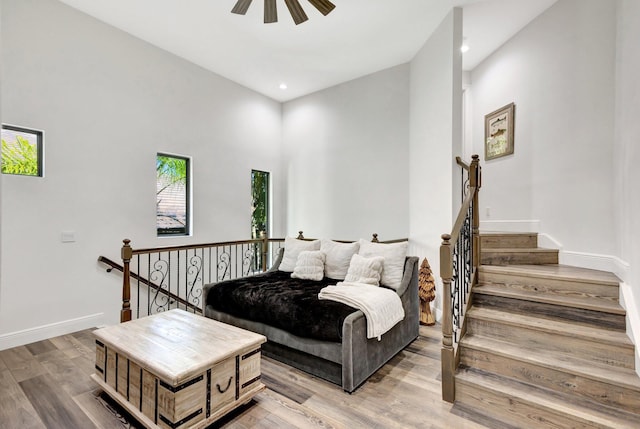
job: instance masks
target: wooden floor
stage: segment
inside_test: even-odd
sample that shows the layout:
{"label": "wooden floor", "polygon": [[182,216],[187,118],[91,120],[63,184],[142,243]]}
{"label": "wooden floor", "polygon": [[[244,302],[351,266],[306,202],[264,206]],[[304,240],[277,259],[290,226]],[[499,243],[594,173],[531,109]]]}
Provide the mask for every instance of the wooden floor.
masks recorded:
{"label": "wooden floor", "polygon": [[[339,387],[267,358],[262,359],[263,382],[268,388],[249,403],[210,426],[210,428],[349,428],[433,428],[484,428],[488,427],[466,419],[450,405],[441,400],[440,373],[440,326],[429,327],[421,326],[419,338],[382,368],[352,394],[345,393]],[[95,343],[91,331],[87,330],[11,349],[0,351],[0,428],[58,428],[62,429],[81,428],[136,428],[142,427],[99,389],[89,377],[94,371]]]}

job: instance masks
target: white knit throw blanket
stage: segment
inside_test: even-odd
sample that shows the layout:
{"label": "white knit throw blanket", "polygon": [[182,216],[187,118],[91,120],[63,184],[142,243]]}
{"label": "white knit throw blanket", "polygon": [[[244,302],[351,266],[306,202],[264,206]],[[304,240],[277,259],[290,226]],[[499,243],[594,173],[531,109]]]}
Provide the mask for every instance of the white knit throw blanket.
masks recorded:
{"label": "white knit throw blanket", "polygon": [[384,334],[400,321],[404,319],[404,311],[402,305],[401,299],[395,291],[371,285],[359,283],[340,282],[336,285],[323,288],[318,295],[319,299],[323,299],[337,301],[359,309],[364,313],[367,323],[367,338],[378,338],[379,341],[382,334]]}

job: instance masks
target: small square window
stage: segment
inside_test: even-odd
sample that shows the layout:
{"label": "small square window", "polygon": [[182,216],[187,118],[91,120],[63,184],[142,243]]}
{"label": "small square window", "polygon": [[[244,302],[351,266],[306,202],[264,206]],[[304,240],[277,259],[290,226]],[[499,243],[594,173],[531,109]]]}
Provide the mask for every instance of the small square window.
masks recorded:
{"label": "small square window", "polygon": [[43,132],[36,130],[2,124],[2,138],[1,157],[2,161],[1,170],[3,174],[10,174],[43,177]]}

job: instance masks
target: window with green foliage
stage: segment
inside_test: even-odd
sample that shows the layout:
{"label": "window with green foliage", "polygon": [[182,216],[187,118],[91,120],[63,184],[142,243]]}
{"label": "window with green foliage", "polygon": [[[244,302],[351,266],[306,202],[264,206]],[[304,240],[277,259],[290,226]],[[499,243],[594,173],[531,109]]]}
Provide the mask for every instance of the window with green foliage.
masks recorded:
{"label": "window with green foliage", "polygon": [[190,235],[189,221],[190,217],[190,197],[189,192],[190,162],[189,158],[178,156],[158,153],[156,165],[157,177],[157,236],[178,235]]}
{"label": "window with green foliage", "polygon": [[1,155],[2,164],[1,169],[1,173],[41,177],[43,176],[43,164],[42,160],[43,146],[43,132],[35,130],[2,124]]}
{"label": "window with green foliage", "polygon": [[260,238],[261,231],[268,232],[269,222],[269,173],[267,172],[252,170],[251,175],[252,201],[251,228],[251,233],[252,239]]}

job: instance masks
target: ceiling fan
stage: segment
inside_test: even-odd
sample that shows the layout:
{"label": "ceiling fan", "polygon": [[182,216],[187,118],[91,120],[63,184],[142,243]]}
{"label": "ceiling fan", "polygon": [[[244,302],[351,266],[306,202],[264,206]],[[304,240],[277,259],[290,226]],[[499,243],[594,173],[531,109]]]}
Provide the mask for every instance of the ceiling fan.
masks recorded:
{"label": "ceiling fan", "polygon": [[[285,0],[288,9],[296,25],[297,25],[308,20],[308,18],[301,6],[298,0]],[[264,0],[264,23],[272,23],[277,22],[277,9],[276,0]],[[331,12],[336,6],[328,0],[308,0],[313,6],[325,16]],[[236,14],[245,15],[252,1],[253,0],[238,0],[231,12]]]}

